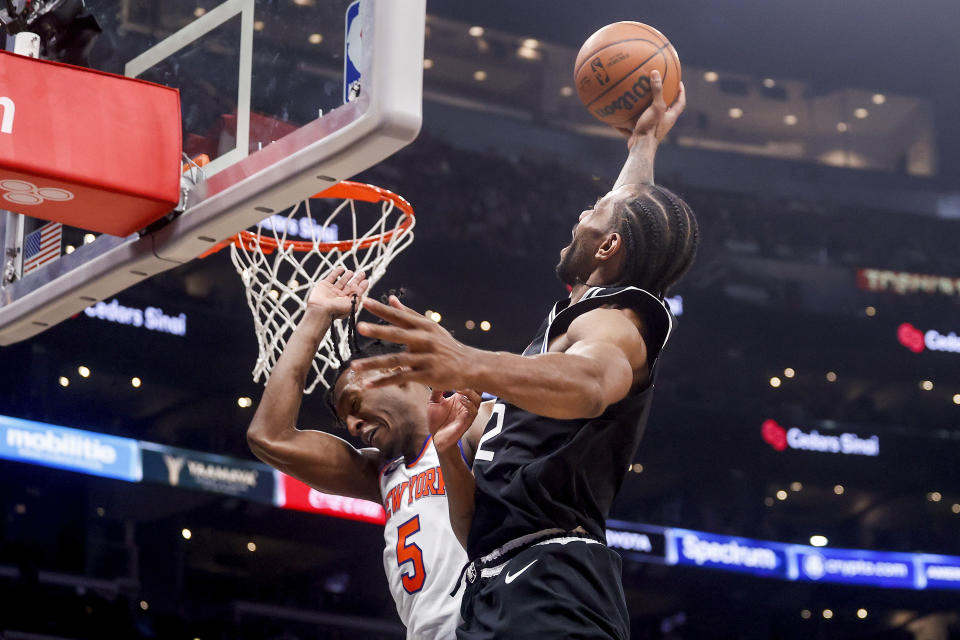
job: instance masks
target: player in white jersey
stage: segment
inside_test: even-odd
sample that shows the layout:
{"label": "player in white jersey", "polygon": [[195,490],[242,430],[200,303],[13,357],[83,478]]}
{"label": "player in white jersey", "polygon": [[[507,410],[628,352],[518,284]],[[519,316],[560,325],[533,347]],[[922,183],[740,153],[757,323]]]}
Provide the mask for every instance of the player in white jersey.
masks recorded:
{"label": "player in white jersey", "polygon": [[[298,430],[296,426],[306,376],[312,359],[334,319],[350,315],[357,296],[362,295],[367,284],[362,273],[356,274],[338,267],[315,287],[308,301],[308,307],[270,377],[246,436],[251,448],[259,459],[323,492],[381,502],[387,512],[383,564],[399,615],[407,628],[407,639],[428,640],[454,638],[459,618],[460,598],[449,596],[467,559],[462,545],[451,528],[446,489],[432,432],[448,456],[452,450],[470,464],[482,429],[489,416],[490,406],[480,407],[480,396],[467,389],[447,397],[418,383],[367,389],[366,383],[381,372],[357,373],[345,362],[328,397],[332,410],[350,434],[367,446],[360,449],[325,431]],[[363,350],[354,341],[352,357],[386,352],[392,346]],[[443,440],[473,422],[460,446]]]}

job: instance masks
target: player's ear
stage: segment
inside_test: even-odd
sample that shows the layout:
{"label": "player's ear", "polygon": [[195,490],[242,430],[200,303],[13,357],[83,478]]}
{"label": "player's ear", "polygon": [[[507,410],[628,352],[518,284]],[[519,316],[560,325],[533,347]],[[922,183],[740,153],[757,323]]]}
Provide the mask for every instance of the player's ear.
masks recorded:
{"label": "player's ear", "polygon": [[607,261],[613,259],[621,250],[623,246],[623,239],[619,232],[612,231],[607,233],[603,240],[596,251],[595,256],[599,261]]}

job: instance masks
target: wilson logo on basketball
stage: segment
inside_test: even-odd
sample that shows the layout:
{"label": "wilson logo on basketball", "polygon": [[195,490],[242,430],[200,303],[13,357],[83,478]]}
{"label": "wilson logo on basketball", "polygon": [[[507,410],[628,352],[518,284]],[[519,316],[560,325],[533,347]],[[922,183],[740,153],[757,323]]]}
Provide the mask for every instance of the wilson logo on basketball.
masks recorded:
{"label": "wilson logo on basketball", "polygon": [[75,194],[66,190],[54,187],[40,187],[30,182],[14,179],[0,180],[0,190],[5,191],[2,198],[17,205],[31,206],[40,205],[47,201],[54,202],[65,202],[73,199]]}
{"label": "wilson logo on basketball", "polygon": [[640,76],[635,83],[624,92],[605,105],[594,109],[595,115],[601,118],[605,118],[614,115],[618,112],[630,113],[636,105],[642,102],[650,95],[651,89],[650,80],[648,76]]}
{"label": "wilson logo on basketball", "polygon": [[897,330],[897,337],[901,345],[915,353],[919,353],[926,349],[933,351],[960,353],[960,337],[954,331],[947,334],[942,334],[933,329],[923,332],[909,323],[902,323]]}

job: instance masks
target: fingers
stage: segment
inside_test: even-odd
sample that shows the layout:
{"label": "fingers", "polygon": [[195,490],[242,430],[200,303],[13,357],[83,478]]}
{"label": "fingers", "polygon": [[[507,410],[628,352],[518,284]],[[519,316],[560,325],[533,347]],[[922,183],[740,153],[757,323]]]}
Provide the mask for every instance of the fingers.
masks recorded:
{"label": "fingers", "polygon": [[440,403],[443,399],[443,390],[439,388],[432,389],[431,395],[429,401],[431,403]]}
{"label": "fingers", "polygon": [[355,361],[350,365],[358,372],[382,370],[405,369],[412,369],[417,367],[422,362],[423,356],[406,352],[387,354],[364,358]]}
{"label": "fingers", "polygon": [[678,94],[674,101],[667,110],[669,114],[673,116],[674,118],[680,115],[686,107],[686,94],[684,84],[681,82],[679,86]]}
{"label": "fingers", "polygon": [[338,279],[346,270],[344,266],[338,265],[332,270],[322,280],[329,283],[335,283]]}
{"label": "fingers", "polygon": [[651,108],[655,109],[658,112],[663,112],[666,108],[666,104],[663,95],[663,84],[661,75],[658,70],[653,70],[650,77],[653,96],[651,104]]}
{"label": "fingers", "polygon": [[482,395],[471,389],[465,389],[457,393],[462,403],[474,410],[476,410],[482,402]]}
{"label": "fingers", "polygon": [[377,324],[366,322],[361,322],[357,324],[357,331],[363,336],[397,344],[403,344],[408,345],[415,341],[418,336],[413,329],[406,328],[389,325]]}
{"label": "fingers", "polygon": [[411,328],[415,326],[418,319],[424,319],[421,315],[416,313],[400,304],[392,295],[390,300],[391,306],[384,305],[378,301],[368,298],[364,302],[364,308],[374,315],[396,326],[401,327]]}

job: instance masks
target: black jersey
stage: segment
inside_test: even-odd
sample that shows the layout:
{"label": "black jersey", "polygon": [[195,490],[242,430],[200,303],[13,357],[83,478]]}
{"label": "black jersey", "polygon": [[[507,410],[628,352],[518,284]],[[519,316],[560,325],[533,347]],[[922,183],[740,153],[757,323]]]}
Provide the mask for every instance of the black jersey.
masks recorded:
{"label": "black jersey", "polygon": [[565,299],[556,304],[523,355],[529,356],[546,353],[551,340],[565,332],[574,318],[604,305],[632,309],[644,320],[650,382],[645,388],[608,407],[600,417],[586,419],[560,420],[533,414],[501,400],[496,403],[479,444],[473,467],[476,483],[475,509],[468,541],[468,556],[479,557],[521,536],[548,529],[572,530],[580,526],[597,539],[604,539],[606,517],[636,451],[648,417],[657,358],[672,329],[672,316],[662,301],[648,292],[634,287],[599,288],[593,287],[573,306]]}

